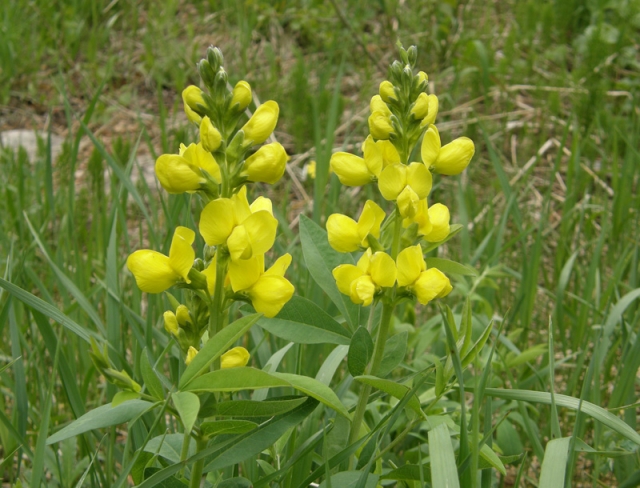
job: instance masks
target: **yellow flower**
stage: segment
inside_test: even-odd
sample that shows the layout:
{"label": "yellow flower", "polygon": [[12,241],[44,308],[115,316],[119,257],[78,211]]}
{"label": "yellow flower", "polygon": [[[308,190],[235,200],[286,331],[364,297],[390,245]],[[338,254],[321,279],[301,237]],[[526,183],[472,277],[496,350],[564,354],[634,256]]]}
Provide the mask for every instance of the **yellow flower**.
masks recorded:
{"label": "yellow flower", "polygon": [[368,247],[367,237],[370,234],[376,238],[380,238],[380,226],[385,217],[385,213],[374,201],[368,200],[365,204],[363,210],[357,223],[349,217],[338,213],[330,215],[327,221],[326,226],[330,245],[337,251],[346,253],[355,251],[361,247]]}
{"label": "yellow flower", "polygon": [[220,133],[213,125],[211,121],[208,116],[204,116],[200,124],[200,134],[201,144],[204,149],[209,152],[214,152],[220,147],[222,138]]}
{"label": "yellow flower", "polygon": [[208,266],[201,272],[205,275],[207,283],[207,290],[210,296],[214,295],[216,280],[216,275],[217,271],[216,267],[217,259],[217,253],[213,258]]}
{"label": "yellow flower", "polygon": [[399,154],[396,148],[391,141],[387,140],[380,140],[375,142],[376,146],[380,149],[382,156],[383,168],[393,164],[399,164],[401,163]]}
{"label": "yellow flower", "polygon": [[429,99],[426,93],[422,92],[417,98],[414,103],[413,108],[412,106],[411,112],[416,120],[420,120],[424,119],[427,115],[429,111]]}
{"label": "yellow flower", "polygon": [[167,311],[163,313],[164,323],[164,327],[166,331],[175,336],[178,336],[179,326],[176,315],[171,311]]}
{"label": "yellow flower", "polygon": [[390,116],[391,112],[388,106],[382,99],[380,95],[376,95],[371,98],[369,109],[372,114],[377,111],[382,112],[386,116]]}
{"label": "yellow flower", "polygon": [[388,140],[393,133],[394,135],[394,130],[391,122],[391,118],[382,111],[377,110],[370,115],[368,119],[369,130],[374,139],[379,140]]}
{"label": "yellow flower", "polygon": [[428,217],[432,227],[430,231],[423,234],[426,241],[431,242],[438,242],[444,240],[449,235],[450,229],[450,215],[449,210],[444,204],[437,203],[428,208]]}
{"label": "yellow flower", "polygon": [[379,92],[380,96],[384,102],[388,103],[392,100],[396,100],[397,98],[393,84],[390,81],[386,80],[380,83]]}
{"label": "yellow flower", "polygon": [[249,206],[246,196],[246,187],[242,187],[238,193],[230,198],[219,198],[206,205],[201,214],[199,230],[208,246],[226,244],[232,260],[247,259],[257,255],[261,255],[270,249],[274,242],[278,223],[272,214],[271,200],[260,196]]}
{"label": "yellow flower", "polygon": [[181,281],[190,283],[188,276],[195,258],[195,252],[192,247],[195,237],[194,231],[185,227],[179,226],[175,231],[172,241],[169,257],[152,250],[139,250],[131,254],[127,260],[127,266],[134,276],[138,286],[142,291],[150,293],[161,293]]}
{"label": "yellow flower", "polygon": [[220,365],[221,369],[225,369],[239,367],[244,367],[248,362],[250,358],[249,352],[243,347],[235,347],[224,353],[221,357]]}
{"label": "yellow flower", "polygon": [[198,353],[198,350],[192,346],[190,346],[187,352],[185,360],[185,364],[188,366],[192,361]]}
{"label": "yellow flower", "polygon": [[274,184],[283,176],[288,158],[288,156],[283,146],[279,142],[275,142],[263,146],[255,153],[245,160],[243,172],[243,176],[247,176],[249,181],[256,182],[264,182],[270,184]]}
{"label": "yellow flower", "polygon": [[235,86],[232,92],[232,96],[230,104],[230,108],[236,107],[238,111],[242,111],[251,103],[252,99],[252,93],[251,88],[248,82],[241,80]]}
{"label": "yellow flower", "polygon": [[418,79],[419,83],[427,83],[428,81],[428,76],[424,71],[420,71],[417,76],[418,76]]}
{"label": "yellow flower", "polygon": [[156,175],[161,184],[167,192],[175,194],[198,191],[207,181],[204,172],[212,178],[216,183],[221,181],[220,168],[211,154],[203,148],[200,143],[196,144],[191,143],[188,148],[181,143],[179,154],[164,154],[157,159],[155,167]]}
{"label": "yellow flower", "polygon": [[268,270],[264,272],[264,255],[259,255],[247,260],[229,262],[229,278],[231,286],[234,292],[247,295],[257,312],[262,313],[267,317],[274,317],[291,298],[295,288],[284,276],[285,272],[291,263],[291,254],[285,254],[278,259]]}
{"label": "yellow flower", "polygon": [[182,95],[185,113],[190,121],[194,123],[200,124],[201,120],[201,116],[196,112],[200,112],[203,110],[199,106],[205,107],[206,105],[202,95],[202,90],[194,85],[190,85],[183,90]]}
{"label": "yellow flower", "polygon": [[176,312],[176,317],[178,322],[180,326],[185,327],[192,324],[192,320],[190,315],[189,310],[185,305],[182,304],[177,307]]}
{"label": "yellow flower", "polygon": [[427,269],[420,245],[409,247],[400,252],[397,258],[397,278],[399,287],[406,287],[415,294],[418,300],[422,304],[426,304],[430,301],[436,298],[441,298],[447,295],[452,289],[449,279],[439,270],[435,268]]}
{"label": "yellow flower", "polygon": [[432,177],[426,166],[421,163],[414,162],[407,166],[400,164],[396,164],[388,166],[384,169],[380,175],[378,183],[379,189],[383,197],[387,200],[391,201],[396,200],[400,212],[403,217],[412,217],[416,214],[419,201],[427,197],[432,187]]}
{"label": "yellow flower", "polygon": [[422,119],[420,126],[422,128],[427,127],[434,123],[438,113],[439,105],[439,101],[436,95],[432,94],[427,96],[428,108],[427,114]]}
{"label": "yellow flower", "polygon": [[366,306],[371,304],[374,296],[381,288],[394,286],[396,279],[396,266],[392,258],[387,254],[383,252],[372,253],[370,247],[358,261],[357,266],[346,264],[340,265],[334,269],[332,274],[341,293],[349,296],[354,303]]}
{"label": "yellow flower", "polygon": [[421,148],[421,153],[422,159],[425,165],[437,173],[448,175],[456,175],[461,173],[468,165],[475,152],[474,142],[466,137],[460,137],[442,147],[439,133],[435,125],[430,125],[424,136]]}
{"label": "yellow flower", "polygon": [[278,120],[279,112],[279,105],[274,101],[267,101],[259,107],[257,109],[249,120],[242,128],[245,138],[245,144],[250,145],[261,144],[267,140],[274,130]]}
{"label": "yellow flower", "polygon": [[330,168],[336,174],[343,185],[350,186],[362,186],[370,182],[380,175],[383,167],[383,154],[380,148],[370,135],[365,140],[363,144],[363,158],[344,152],[338,152],[333,154],[330,161]]}
{"label": "yellow flower", "polygon": [[220,183],[222,181],[220,168],[212,154],[203,147],[202,143],[195,144],[191,143],[187,148],[184,144],[180,144],[179,155],[183,157],[192,164],[200,169],[205,171],[216,183]]}

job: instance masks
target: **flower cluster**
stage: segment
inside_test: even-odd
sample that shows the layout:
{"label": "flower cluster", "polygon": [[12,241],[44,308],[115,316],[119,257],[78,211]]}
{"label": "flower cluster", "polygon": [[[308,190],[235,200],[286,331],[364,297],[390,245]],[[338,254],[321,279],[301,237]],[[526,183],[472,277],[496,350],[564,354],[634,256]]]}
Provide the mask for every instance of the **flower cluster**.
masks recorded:
{"label": "flower cluster", "polygon": [[449,279],[437,268],[427,268],[421,243],[437,243],[446,239],[450,232],[450,216],[448,208],[440,203],[428,204],[433,182],[432,174],[457,175],[467,167],[475,151],[474,144],[469,138],[461,137],[443,146],[435,122],[438,110],[438,97],[426,93],[428,77],[424,72],[413,74],[417,54],[414,46],[407,50],[401,49],[402,63],[396,60],[391,66],[391,79],[380,83],[379,94],[372,97],[368,122],[370,134],[362,145],[362,157],[344,152],[332,154],[330,165],[342,184],[348,186],[358,186],[375,183],[383,199],[394,203],[394,209],[388,217],[382,208],[372,200],[367,201],[357,221],[345,215],[333,214],[328,219],[326,225],[330,245],[339,252],[364,251],[356,265],[345,264],[334,268],[333,275],[340,291],[349,296],[354,303],[366,306],[389,290],[395,289],[395,297],[414,296],[422,304],[447,295],[452,289]]}
{"label": "flower cluster", "polygon": [[[174,286],[189,289],[189,304],[180,304],[168,293],[173,309],[164,313],[165,329],[176,339],[189,363],[198,351],[205,331],[211,336],[225,326],[228,308],[233,301],[249,301],[257,311],[269,317],[275,316],[294,293],[294,288],[284,275],[291,261],[291,255],[283,255],[265,272],[265,255],[274,245],[278,223],[273,215],[271,200],[261,196],[249,203],[246,184],[251,182],[276,183],[284,173],[288,157],[284,148],[277,142],[266,143],[278,122],[279,108],[275,101],[268,101],[258,107],[250,118],[239,128],[246,110],[252,102],[252,89],[246,81],[240,81],[230,91],[221,52],[212,46],[197,67],[207,90],[190,85],[182,92],[186,117],[199,128],[200,141],[187,146],[181,144],[176,154],[163,154],[156,160],[155,171],[161,186],[171,194],[191,193],[200,197],[203,205],[198,221],[198,230],[206,244],[202,258],[197,258],[192,246],[196,237],[194,230],[180,226],[175,229],[168,256],[152,250],[139,250],[128,256],[127,265],[141,290],[150,293],[161,293]],[[221,367],[245,366],[250,357],[244,348],[234,348],[221,357]]]}

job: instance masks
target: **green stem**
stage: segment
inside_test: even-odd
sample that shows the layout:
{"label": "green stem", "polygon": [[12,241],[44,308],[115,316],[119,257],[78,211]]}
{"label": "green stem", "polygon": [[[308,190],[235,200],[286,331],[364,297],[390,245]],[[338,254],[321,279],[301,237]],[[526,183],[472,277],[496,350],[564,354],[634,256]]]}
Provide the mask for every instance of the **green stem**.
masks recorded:
{"label": "green stem", "polygon": [[[191,439],[190,432],[185,431],[184,434],[183,442],[181,451],[180,458],[181,461],[185,461],[187,459],[190,443],[190,437]],[[184,471],[186,468],[186,466],[183,466],[182,471],[181,469],[182,476],[184,475]]]}
{"label": "green stem", "polygon": [[[198,488],[201,486],[203,469],[204,465],[204,458],[203,458],[196,461],[193,465],[191,472],[190,488]],[[207,440],[201,437],[197,439],[197,452],[202,451],[207,445]]]}

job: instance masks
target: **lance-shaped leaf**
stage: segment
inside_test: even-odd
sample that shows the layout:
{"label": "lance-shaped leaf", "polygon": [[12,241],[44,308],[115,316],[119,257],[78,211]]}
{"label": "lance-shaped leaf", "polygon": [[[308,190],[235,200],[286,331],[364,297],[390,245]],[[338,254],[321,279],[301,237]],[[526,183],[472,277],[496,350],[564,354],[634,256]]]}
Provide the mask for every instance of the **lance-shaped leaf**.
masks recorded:
{"label": "lance-shaped leaf", "polygon": [[[405,385],[400,384],[394,381],[383,379],[374,376],[366,375],[355,377],[358,382],[367,384],[384,392],[400,400],[404,398],[405,396],[411,389]],[[424,415],[421,409],[419,400],[414,394],[408,401],[407,406],[414,410],[422,418]]]}

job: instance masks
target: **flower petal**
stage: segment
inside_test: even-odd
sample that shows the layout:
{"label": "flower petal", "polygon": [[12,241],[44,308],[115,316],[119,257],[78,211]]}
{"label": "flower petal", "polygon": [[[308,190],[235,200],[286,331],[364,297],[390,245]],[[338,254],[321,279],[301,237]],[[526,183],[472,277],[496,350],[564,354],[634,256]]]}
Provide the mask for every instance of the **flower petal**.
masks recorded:
{"label": "flower petal", "polygon": [[396,200],[398,196],[407,184],[407,167],[401,164],[396,164],[394,165],[388,166],[381,172],[378,183],[379,189],[383,197],[387,200],[391,201]]}
{"label": "flower petal", "polygon": [[155,169],[156,175],[160,183],[167,192],[174,194],[183,193],[189,191],[196,191],[205,180],[200,171],[199,168],[183,157],[175,154],[163,154],[156,161]]}
{"label": "flower petal", "polygon": [[435,125],[430,125],[424,136],[421,146],[421,154],[422,160],[426,167],[429,168],[433,166],[437,159],[441,148],[441,142],[439,133]]}
{"label": "flower petal", "polygon": [[176,283],[180,277],[173,269],[170,265],[168,257],[158,252],[150,250],[138,250],[130,255],[127,260],[127,267],[135,277],[138,287],[143,291],[149,293],[160,293],[168,289]]}
{"label": "flower petal", "polygon": [[261,210],[251,215],[241,224],[246,229],[250,240],[252,254],[263,254],[269,250],[274,244],[278,225],[278,220],[265,210]]}
{"label": "flower petal", "polygon": [[406,186],[397,198],[397,203],[398,209],[400,213],[403,218],[411,218],[415,216],[420,200],[419,196],[416,194],[410,186]]}
{"label": "flower petal", "polygon": [[412,162],[407,168],[407,184],[413,189],[420,199],[426,198],[429,194],[432,188],[432,176],[430,172],[424,164],[416,162]]}
{"label": "flower petal", "polygon": [[364,159],[349,153],[343,152],[336,152],[331,156],[330,163],[331,170],[337,175],[341,183],[346,186],[360,186],[365,185],[371,182],[373,177],[366,165]]}
{"label": "flower petal", "polygon": [[363,156],[364,162],[369,171],[372,175],[379,176],[383,166],[382,153],[379,146],[374,141],[372,137],[368,135],[363,144]]}
{"label": "flower petal", "polygon": [[243,347],[234,347],[228,351],[223,354],[220,359],[220,368],[225,369],[237,367],[244,367],[248,362],[250,358],[250,353]]}
{"label": "flower petal", "polygon": [[366,275],[363,275],[352,282],[350,292],[350,297],[353,302],[357,304],[361,304],[364,306],[368,306],[372,303],[376,288],[370,276]]}
{"label": "flower petal", "polygon": [[417,245],[406,248],[398,254],[397,261],[397,275],[398,287],[411,286],[419,277],[422,272],[426,270],[426,266],[420,245]]}
{"label": "flower petal", "polygon": [[380,234],[380,226],[386,215],[383,209],[371,200],[367,200],[364,207],[357,224],[358,234],[361,241],[361,245],[365,246],[368,233],[372,235],[376,238],[379,238]]}
{"label": "flower petal", "polygon": [[195,239],[195,231],[182,226],[178,226],[175,231],[173,237],[169,255],[169,263],[175,273],[182,277],[186,283],[190,283],[188,275],[193,265],[195,257],[195,252],[192,246]]}
{"label": "flower petal", "polygon": [[274,317],[291,298],[295,290],[292,284],[285,278],[281,276],[264,274],[260,278],[251,288],[248,293],[253,305],[257,312],[262,313],[267,317]]}
{"label": "flower petal", "polygon": [[199,224],[199,229],[200,233],[208,245],[219,245],[225,243],[228,238],[237,224],[235,217],[234,206],[232,200],[225,198],[219,198],[207,204],[202,211]]}
{"label": "flower petal", "polygon": [[390,256],[383,252],[377,252],[372,255],[370,266],[370,276],[375,284],[382,287],[391,287],[395,285],[397,275],[396,264]]}
{"label": "flower petal", "polygon": [[358,224],[348,216],[336,213],[329,216],[326,223],[326,227],[328,235],[328,241],[332,248],[339,252],[346,253],[356,251],[359,247],[362,239],[359,234],[358,229]]}
{"label": "flower petal", "polygon": [[245,137],[245,141],[252,141],[253,144],[263,144],[272,133],[277,123],[279,114],[279,107],[277,102],[270,100],[261,105],[254,113],[247,123],[242,127]]}
{"label": "flower petal", "polygon": [[256,213],[263,210],[268,212],[269,214],[273,215],[273,207],[272,202],[270,199],[263,196],[260,196],[251,203],[250,208],[251,213]]}
{"label": "flower petal", "polygon": [[217,256],[216,254],[210,263],[202,272],[205,276],[207,281],[207,290],[210,296],[214,295],[215,287],[217,270],[216,268]]}
{"label": "flower petal", "polygon": [[343,264],[335,267],[332,273],[340,292],[346,295],[350,295],[351,286],[352,282],[364,274],[360,268],[350,264]]}
{"label": "flower petal", "polygon": [[255,284],[260,278],[264,270],[264,255],[259,255],[252,258],[244,260],[230,261],[228,269],[228,274],[232,290],[235,292],[246,290]]}
{"label": "flower petal", "polygon": [[425,234],[424,239],[429,242],[438,242],[444,240],[448,235],[450,231],[450,216],[449,209],[443,204],[438,203],[431,206],[428,210],[429,219],[432,225],[432,229],[429,233]]}
{"label": "flower petal", "polygon": [[399,154],[396,148],[391,141],[387,140],[380,140],[375,143],[380,148],[382,155],[383,163],[383,167],[393,164],[399,164],[401,163]]}
{"label": "flower petal", "polygon": [[265,271],[264,275],[268,275],[279,276],[283,277],[286,271],[290,265],[292,260],[292,256],[288,253],[287,253],[282,256],[278,258],[270,268],[266,271]]}
{"label": "flower petal", "polygon": [[446,175],[456,175],[461,173],[468,165],[475,152],[475,147],[473,141],[466,137],[460,137],[441,148],[438,158],[433,165],[434,172]]}
{"label": "flower petal", "polygon": [[424,305],[435,298],[446,296],[452,289],[449,279],[439,270],[435,268],[431,268],[421,273],[413,288],[419,302]]}

